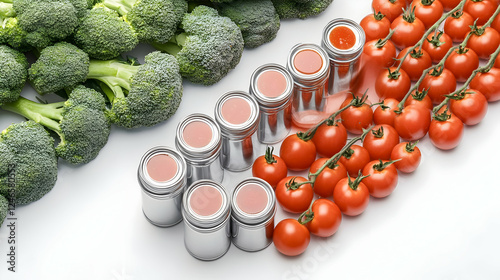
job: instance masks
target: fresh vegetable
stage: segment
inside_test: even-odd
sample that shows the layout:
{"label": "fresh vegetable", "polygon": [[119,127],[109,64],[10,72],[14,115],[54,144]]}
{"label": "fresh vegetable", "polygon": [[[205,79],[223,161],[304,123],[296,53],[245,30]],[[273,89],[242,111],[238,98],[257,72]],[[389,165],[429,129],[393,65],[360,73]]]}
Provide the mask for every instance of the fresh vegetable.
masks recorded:
{"label": "fresh vegetable", "polygon": [[299,176],[288,176],[281,180],[277,185],[275,191],[277,200],[284,210],[288,212],[295,213],[302,213],[308,209],[313,199],[314,194],[313,189],[310,183],[307,183],[307,179],[303,177]]}
{"label": "fresh vegetable", "polygon": [[398,133],[392,126],[385,124],[380,125],[376,125],[367,136],[363,139],[363,147],[367,150],[370,155],[371,160],[389,160],[392,151],[394,147],[400,142]]}
{"label": "fresh vegetable", "polygon": [[391,24],[391,29],[395,31],[391,39],[395,45],[400,50],[410,46],[414,46],[423,36],[426,30],[423,22],[415,16],[414,12],[414,8],[410,8],[401,15],[394,19]]}
{"label": "fresh vegetable", "polygon": [[358,177],[353,180],[349,176],[339,181],[336,186],[333,193],[333,200],[337,205],[343,214],[350,216],[355,216],[359,215],[364,212],[367,207],[369,203],[369,191],[362,181],[367,176],[361,176],[361,171]]}
{"label": "fresh vegetable", "polygon": [[296,256],[302,254],[307,248],[310,242],[310,235],[309,231],[305,225],[303,225],[294,219],[284,219],[278,223],[274,229],[273,236],[273,242],[276,249],[281,253],[288,256]]}
{"label": "fresh vegetable", "polygon": [[274,6],[280,18],[280,19],[297,18],[304,19],[315,16],[323,12],[334,0],[311,0],[307,1],[293,0],[272,0]]}
{"label": "fresh vegetable", "polygon": [[418,167],[420,163],[421,159],[421,154],[420,149],[416,146],[418,142],[402,142],[396,145],[391,153],[391,160],[400,160],[395,162],[394,161],[394,166],[400,171],[404,173],[411,173],[415,171]]}
{"label": "fresh vegetable", "polygon": [[306,211],[303,215],[304,219],[311,220],[305,223],[310,233],[320,237],[327,237],[331,236],[336,233],[341,224],[342,218],[342,213],[337,205],[333,202],[327,199],[321,198],[314,201],[312,205],[310,210]]}
{"label": "fresh vegetable", "polygon": [[433,105],[432,101],[428,95],[428,91],[426,90],[421,91],[417,90],[414,90],[406,100],[404,104],[404,106],[408,106],[413,104],[422,106],[432,111]]}
{"label": "fresh vegetable", "polygon": [[337,120],[330,120],[320,125],[317,129],[313,136],[312,140],[316,148],[317,152],[320,156],[331,157],[340,151],[347,141],[347,132],[344,126],[341,121]]}
{"label": "fresh vegetable", "polygon": [[451,37],[453,42],[462,42],[470,31],[471,31],[470,26],[474,25],[474,18],[466,12],[458,11],[453,14],[445,20],[444,26],[443,28],[445,33]]}
{"label": "fresh vegetable", "polygon": [[411,81],[417,81],[427,68],[432,67],[432,59],[430,55],[423,49],[417,48],[407,47],[398,54],[397,59],[397,66],[401,63],[401,67],[408,75]]}
{"label": "fresh vegetable", "polygon": [[349,104],[353,105],[343,110],[340,114],[340,118],[342,119],[342,123],[347,131],[354,134],[362,134],[364,129],[366,129],[372,125],[373,119],[373,111],[371,107],[366,103],[367,98],[366,94],[360,97],[353,94],[352,96],[346,98],[340,107],[344,107]]}
{"label": "fresh vegetable", "polygon": [[442,31],[437,31],[437,32],[429,34],[423,44],[422,49],[426,51],[430,56],[433,62],[437,63],[445,56],[449,49],[453,46],[453,42],[450,36]]}
{"label": "fresh vegetable", "polygon": [[[339,162],[328,164],[319,174],[315,179],[314,184],[314,193],[321,197],[328,197],[332,196],[335,186],[339,180],[347,176],[347,171],[343,164]],[[330,158],[319,158],[312,164],[308,174],[313,174],[317,172]]]}
{"label": "fresh vegetable", "polygon": [[368,42],[385,38],[389,34],[390,30],[391,23],[389,19],[383,14],[379,12],[377,13],[375,12],[366,16],[360,21],[360,25],[363,29],[365,34],[365,41]]}
{"label": "fresh vegetable", "polygon": [[304,133],[296,133],[288,136],[284,139],[281,145],[279,154],[286,164],[287,168],[293,171],[300,171],[308,169],[315,160],[316,158],[316,148],[313,141],[309,139],[304,139]]}
{"label": "fresh vegetable", "polygon": [[363,182],[368,189],[371,196],[378,198],[382,198],[386,197],[392,193],[396,187],[398,182],[398,175],[397,170],[394,164],[397,160],[395,161],[391,161],[373,160],[366,165],[363,169],[362,175],[367,176],[363,181]]}
{"label": "fresh vegetable", "polygon": [[398,108],[399,101],[393,98],[387,98],[382,101],[382,102],[374,111],[373,120],[375,124],[379,125],[383,124],[387,124],[393,127],[394,127],[394,120],[396,116],[395,110],[399,109]]}
{"label": "fresh vegetable", "polygon": [[479,28],[475,27],[472,32],[472,36],[469,39],[467,45],[470,49],[474,50],[478,57],[484,59],[488,59],[489,57],[495,50],[500,44],[500,36],[499,32],[494,29],[490,27],[483,27]]}
{"label": "fresh vegetable", "polygon": [[443,6],[439,0],[413,0],[412,5],[415,9],[415,16],[421,20],[424,24],[425,28],[428,29],[441,18],[444,10]]}
{"label": "fresh vegetable", "polygon": [[7,199],[1,195],[0,196],[0,228],[7,215],[8,210],[9,206],[9,203]]}
{"label": "fresh vegetable", "polygon": [[485,96],[488,102],[492,102],[500,100],[500,69],[496,68],[492,68],[487,71],[481,71],[472,79],[470,83],[470,87],[479,91]]}
{"label": "fresh vegetable", "polygon": [[275,189],[278,183],[278,182],[287,176],[288,171],[287,167],[285,163],[279,156],[273,155],[274,148],[267,147],[265,155],[258,157],[254,162],[252,168],[252,175],[262,179],[269,183]]}
{"label": "fresh vegetable", "polygon": [[0,107],[3,103],[12,102],[18,99],[27,79],[27,75],[28,63],[26,57],[21,53],[5,45],[0,45]]}
{"label": "fresh vegetable", "polygon": [[423,106],[417,105],[410,105],[404,107],[401,111],[396,117],[394,123],[394,127],[400,136],[401,138],[412,141],[418,140],[424,137],[428,132],[431,120],[431,116],[429,110]]}
{"label": "fresh vegetable", "polygon": [[390,67],[395,64],[396,53],[396,49],[394,45],[390,39],[394,31],[390,31],[386,38],[372,40],[365,43],[363,50],[364,59],[368,61],[365,62],[365,67],[369,67],[371,71],[376,71],[376,68],[384,69]]}
{"label": "fresh vegetable", "polygon": [[464,90],[457,94],[450,97],[450,102],[449,107],[451,112],[456,116],[465,124],[470,126],[478,124],[485,116],[487,112],[488,108],[488,104],[487,100],[481,92],[473,89],[467,89],[469,90]]}
{"label": "fresh vegetable", "polygon": [[461,0],[439,0],[443,6],[444,10],[447,11],[448,11],[454,8],[459,4]]}
{"label": "fresh vegetable", "polygon": [[342,154],[342,156],[339,160],[341,164],[345,167],[349,175],[353,177],[357,176],[359,172],[370,160],[370,156],[368,152],[364,147],[357,145],[353,145]]}
{"label": "fresh vegetable", "polygon": [[[475,69],[479,67],[479,58],[475,51],[469,48],[459,48],[452,53],[445,62],[445,68],[449,70],[453,75],[456,79],[457,82],[465,82]],[[446,84],[451,86],[451,81],[446,81]],[[453,87],[457,87],[454,84]]]}
{"label": "fresh vegetable", "polygon": [[372,3],[372,7],[375,13],[380,13],[385,15],[390,22],[394,21],[398,16],[402,14],[404,8],[406,8],[406,4],[405,0],[373,0]]}
{"label": "fresh vegetable", "polygon": [[453,114],[447,112],[446,108],[442,113],[436,114],[431,122],[429,129],[429,137],[433,145],[440,149],[445,150],[449,150],[455,148],[459,144],[461,140],[463,135],[464,127],[463,122]]}
{"label": "fresh vegetable", "polygon": [[[446,68],[434,69],[430,70],[424,78],[418,88],[419,91],[427,91],[427,95],[431,100],[435,104],[442,102],[447,94],[449,94],[455,91],[457,81],[454,74]],[[454,55],[451,54],[447,61]],[[457,69],[456,67],[452,69]]]}
{"label": "fresh vegetable", "polygon": [[405,71],[401,69],[399,70],[395,67],[391,67],[386,70],[381,72],[376,79],[375,84],[375,90],[379,98],[383,99],[392,98],[400,101],[405,95],[409,90],[411,86],[411,81],[409,75]]}
{"label": "fresh vegetable", "polygon": [[492,0],[467,0],[464,6],[464,11],[471,15],[474,20],[475,20],[477,25],[484,25],[493,14],[495,10],[498,6],[498,3],[496,3]]}

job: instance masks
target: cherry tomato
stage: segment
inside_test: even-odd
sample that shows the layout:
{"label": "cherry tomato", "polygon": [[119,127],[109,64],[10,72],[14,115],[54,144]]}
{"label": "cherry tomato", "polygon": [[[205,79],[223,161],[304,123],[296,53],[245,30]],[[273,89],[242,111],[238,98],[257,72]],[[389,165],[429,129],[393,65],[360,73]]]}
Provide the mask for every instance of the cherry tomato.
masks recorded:
{"label": "cherry tomato", "polygon": [[410,78],[406,72],[402,68],[396,73],[396,67],[391,67],[386,70],[381,72],[376,79],[375,84],[375,90],[380,99],[384,99],[391,98],[401,101],[411,87],[411,82]]}
{"label": "cherry tomato", "polygon": [[339,181],[336,186],[333,193],[333,199],[343,214],[350,216],[356,216],[362,213],[367,208],[369,201],[369,191],[362,181],[365,177],[361,176],[353,180],[352,178],[344,178]]}
{"label": "cherry tomato", "polygon": [[279,157],[273,154],[273,148],[267,147],[265,155],[258,157],[254,162],[252,169],[252,175],[262,179],[269,183],[274,189],[279,181],[287,176],[288,169],[284,161]]}
{"label": "cherry tomato", "polygon": [[467,90],[458,95],[457,99],[450,99],[450,108],[451,112],[461,120],[464,124],[469,125],[475,125],[479,123],[485,116],[487,112],[488,108],[488,104],[487,100],[482,93],[476,90],[472,89]]}
{"label": "cherry tomato", "polygon": [[322,237],[328,237],[333,235],[338,229],[341,223],[342,219],[342,213],[337,205],[333,202],[324,198],[320,198],[313,202],[312,209],[313,216],[312,220],[305,224],[311,234]]}
{"label": "cherry tomato", "polygon": [[439,0],[443,6],[444,10],[447,11],[451,10],[457,6],[460,2],[462,0]]}
{"label": "cherry tomato", "polygon": [[391,160],[395,160],[400,159],[400,160],[394,163],[395,167],[400,171],[404,173],[410,173],[415,171],[419,165],[421,160],[421,154],[420,149],[416,146],[417,142],[402,142],[395,146],[391,154]]}
{"label": "cherry tomato", "polygon": [[479,72],[472,80],[469,87],[479,91],[485,96],[488,102],[492,102],[500,100],[500,69],[496,68],[491,68],[488,72],[484,73]]}
{"label": "cherry tomato", "polygon": [[398,175],[397,170],[392,161],[373,160],[366,165],[363,169],[363,175],[367,177],[363,181],[372,196],[377,198],[381,198],[386,197],[392,193],[396,187],[398,182]]}
{"label": "cherry tomato", "polygon": [[[460,142],[462,138],[464,127],[464,123],[453,114],[446,113],[435,116],[431,122],[429,129],[429,137],[433,145],[440,149],[445,150],[449,150],[455,148]],[[443,117],[446,115],[448,117]],[[442,120],[435,119],[437,118]]]}
{"label": "cherry tomato", "polygon": [[460,49],[460,48],[451,53],[445,62],[445,68],[451,71],[455,77],[457,82],[465,82],[469,78],[473,71],[479,67],[479,58],[475,51],[469,48]]}
{"label": "cherry tomato", "polygon": [[399,101],[395,99],[391,98],[387,98],[382,101],[382,104],[377,107],[374,111],[374,115],[373,117],[374,123],[378,125],[383,124],[387,124],[393,126],[394,126],[394,120],[396,116],[396,114],[394,111],[398,109],[398,107]]}
{"label": "cherry tomato", "polygon": [[450,36],[453,42],[459,43],[463,41],[467,35],[471,31],[470,26],[474,25],[474,20],[471,15],[466,12],[457,11],[457,12],[453,14],[445,20],[444,27],[443,26],[444,32]]}
{"label": "cherry tomato", "polygon": [[416,90],[418,91],[413,91],[407,99],[404,104],[404,106],[408,106],[413,104],[417,105],[422,106],[429,109],[430,110],[432,110],[433,106],[433,105],[432,101],[428,95],[428,91],[427,90],[421,91]]}
{"label": "cherry tomato", "polygon": [[386,160],[390,160],[390,155],[394,146],[400,142],[398,133],[393,127],[389,125],[384,124],[382,125],[377,125],[373,128],[371,132],[366,135],[363,141],[363,147],[367,150],[370,155],[371,160],[380,160],[378,159]]}
{"label": "cherry tomato", "polygon": [[[366,104],[366,97],[354,97],[355,99],[354,104],[345,110],[340,113],[340,117],[345,128],[349,132],[355,134],[362,134],[362,130],[368,128],[372,124],[373,120],[373,112],[370,105]],[[352,98],[348,98],[342,103],[341,108],[347,106],[351,102]]]}
{"label": "cherry tomato", "polygon": [[467,43],[467,47],[475,51],[478,56],[483,59],[488,59],[491,54],[495,51],[500,44],[500,34],[494,29],[490,27],[486,27],[485,29],[480,28],[474,31],[472,35]]}
{"label": "cherry tomato", "polygon": [[341,122],[337,121],[327,121],[327,122],[319,126],[316,131],[312,139],[315,145],[318,155],[326,157],[331,157],[340,151],[347,142],[347,132],[344,126]]}
{"label": "cherry tomato", "polygon": [[[426,69],[432,66],[432,60],[430,56],[427,51],[418,49],[410,51],[411,47],[407,47],[400,52],[397,57],[397,64],[402,63],[401,67],[408,75],[411,81],[416,81],[419,79]],[[406,57],[403,61],[403,57],[406,55]],[[409,52],[410,52],[407,56],[406,54]]]}
{"label": "cherry tomato", "polygon": [[371,40],[364,45],[363,52],[364,55],[367,56],[371,63],[376,66],[380,66],[382,68],[387,68],[394,65],[397,51],[394,45],[391,41]]}
{"label": "cherry tomato", "polygon": [[432,0],[415,0],[412,2],[412,6],[415,7],[415,16],[421,20],[424,24],[426,29],[428,29],[441,18],[444,10],[443,6],[440,1]]}
{"label": "cherry tomato", "polygon": [[433,69],[429,71],[422,81],[418,88],[420,92],[421,91],[427,91],[427,95],[431,100],[435,104],[441,103],[445,99],[445,95],[449,94],[455,91],[456,87],[456,80],[454,74],[450,70],[446,69]]}
{"label": "cherry tomato", "polygon": [[346,151],[339,160],[339,161],[346,169],[349,175],[354,177],[358,175],[358,173],[370,160],[370,155],[367,150],[363,147],[358,145],[352,145],[351,148]]}
{"label": "cherry tomato", "polygon": [[300,171],[308,169],[315,160],[316,158],[316,148],[312,140],[304,140],[300,138],[297,134],[293,134],[286,137],[282,144],[280,148],[280,157],[285,161],[286,165],[290,170],[295,171]]}
{"label": "cherry tomato", "polygon": [[372,5],[372,7],[375,13],[379,13],[379,12],[385,15],[386,15],[387,19],[392,22],[395,18],[402,14],[403,8],[406,8],[406,4],[405,0],[373,0]]}
{"label": "cherry tomato", "polygon": [[496,16],[496,17],[492,23],[491,26],[493,28],[500,33],[500,16]]}
{"label": "cherry tomato", "polygon": [[482,25],[486,23],[491,16],[492,16],[496,9],[498,4],[493,1],[487,0],[467,0],[464,6],[464,10],[471,15],[474,20],[478,19],[477,20],[477,25]]}
{"label": "cherry tomato", "polygon": [[500,54],[496,59],[494,65],[495,68],[500,69]]}
{"label": "cherry tomato", "polygon": [[391,23],[389,19],[384,15],[380,13],[375,13],[367,15],[360,21],[360,25],[363,29],[365,34],[365,41],[368,42],[368,41],[381,39],[386,37],[389,33]]}
{"label": "cherry tomato", "polygon": [[[347,171],[343,164],[339,162],[332,166],[328,166],[317,176],[315,180],[313,189],[315,193],[321,197],[327,197],[332,196],[334,187],[339,180],[347,176]],[[330,158],[320,158],[313,163],[310,169],[310,173],[313,174],[317,172]]]}
{"label": "cherry tomato", "polygon": [[415,45],[423,36],[425,32],[425,27],[423,23],[420,19],[416,18],[413,12],[409,9],[402,15],[397,17],[391,24],[391,29],[395,31],[391,39],[395,45],[399,49],[403,49],[407,47]]}
{"label": "cherry tomato", "polygon": [[427,134],[431,120],[430,113],[428,109],[422,106],[416,105],[410,105],[403,108],[401,113],[396,116],[395,121],[395,128],[401,138],[412,141],[417,140],[423,138]]}
{"label": "cherry tomato", "polygon": [[305,225],[300,224],[297,220],[293,219],[284,219],[277,224],[274,230],[273,235],[273,241],[274,245],[279,252],[285,255],[290,256],[296,256],[302,254],[307,248],[310,242],[310,235],[309,231]]}
{"label": "cherry tomato", "polygon": [[449,35],[441,31],[435,33],[431,33],[424,42],[422,46],[423,50],[427,51],[431,58],[434,63],[438,63],[447,53],[453,45],[453,41]]}
{"label": "cherry tomato", "polygon": [[301,185],[297,188],[296,185],[297,184],[308,181],[306,178],[299,176],[289,176],[282,179],[277,185],[275,192],[277,200],[285,211],[293,213],[302,213],[308,209],[313,198],[314,194],[312,186],[309,183]]}

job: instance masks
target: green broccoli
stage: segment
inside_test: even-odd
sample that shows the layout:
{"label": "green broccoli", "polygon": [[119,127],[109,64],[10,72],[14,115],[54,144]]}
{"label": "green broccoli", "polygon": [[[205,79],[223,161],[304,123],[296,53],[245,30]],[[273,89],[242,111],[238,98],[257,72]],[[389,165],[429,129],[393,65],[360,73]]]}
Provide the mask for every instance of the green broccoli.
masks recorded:
{"label": "green broccoli", "polygon": [[36,62],[31,65],[28,72],[30,81],[32,85],[38,93],[43,94],[56,92],[65,88],[70,90],[77,85],[86,81],[89,65],[89,58],[88,54],[70,43],[64,42],[59,42],[42,50]]}
{"label": "green broccoli", "polygon": [[12,125],[0,133],[0,194],[17,205],[26,204],[38,200],[51,190],[55,184],[57,179],[57,159],[54,148],[54,140],[42,126],[33,121],[28,121]]}
{"label": "green broccoli", "polygon": [[27,75],[28,63],[25,56],[21,53],[5,45],[0,45],[0,107],[3,103],[12,102],[18,99],[27,79]]}
{"label": "green broccoli", "polygon": [[280,27],[280,19],[275,9],[271,0],[235,0],[229,3],[220,4],[217,8],[221,16],[229,17],[232,21],[236,23],[240,29],[245,43],[245,47],[252,48],[257,47],[274,39],[275,38]]}
{"label": "green broccoli", "polygon": [[9,44],[13,48],[22,52],[31,51],[32,47],[26,40],[28,33],[19,26],[17,18],[6,18],[0,26],[0,42],[5,44]]}
{"label": "green broccoli", "polygon": [[275,8],[278,14],[281,19],[293,18],[297,18],[304,19],[310,17],[315,16],[321,13],[331,4],[333,0],[311,0],[307,1],[301,0],[272,0]]}
{"label": "green broccoli", "polygon": [[21,97],[15,102],[6,104],[1,108],[19,114],[42,125],[58,134],[60,141],[55,149],[57,156],[73,164],[87,163],[94,159],[107,142],[110,131],[110,124],[105,111],[106,107],[104,97],[99,93],[94,90],[82,86],[78,86],[70,93],[68,101],[47,104],[43,104]]}
{"label": "green broccoli", "polygon": [[5,219],[9,208],[9,203],[7,199],[1,195],[0,196],[0,228]]}
{"label": "green broccoli", "polygon": [[151,44],[157,49],[171,54],[175,56],[179,63],[181,75],[192,82],[207,85],[214,84],[223,78],[231,69],[235,68],[240,61],[244,46],[244,41],[240,29],[230,18],[219,16],[217,10],[206,6],[200,5],[193,9],[192,12],[185,15],[181,23],[181,28],[185,31],[177,35],[168,43],[164,44]]}

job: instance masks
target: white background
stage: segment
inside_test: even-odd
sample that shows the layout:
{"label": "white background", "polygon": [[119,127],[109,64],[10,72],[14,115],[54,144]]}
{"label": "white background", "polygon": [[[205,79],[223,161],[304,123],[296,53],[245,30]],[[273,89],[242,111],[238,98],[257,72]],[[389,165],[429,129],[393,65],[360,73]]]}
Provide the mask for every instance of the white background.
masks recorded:
{"label": "white background", "polygon": [[[499,103],[490,104],[486,120],[474,127],[467,127],[461,145],[452,151],[445,152],[434,149],[427,136],[418,144],[423,154],[422,164],[414,174],[402,176],[394,193],[385,199],[372,199],[365,213],[355,218],[344,217],[338,232],[330,238],[312,238],[307,251],[299,257],[286,257],[277,252],[273,245],[262,251],[254,253],[243,252],[234,246],[221,259],[210,262],[199,261],[190,256],[184,248],[182,223],[172,228],[160,228],[149,224],[142,214],[140,190],[136,177],[139,159],[146,150],[157,145],[174,146],[175,129],[179,121],[189,114],[199,111],[213,116],[213,107],[219,95],[230,90],[247,90],[252,72],[260,65],[272,62],[284,65],[289,49],[297,43],[310,42],[319,44],[323,27],[331,20],[340,17],[347,17],[359,22],[370,10],[370,0],[336,0],[321,16],[305,20],[283,20],[277,39],[254,50],[245,50],[240,64],[217,85],[206,87],[185,83],[183,101],[177,113],[169,120],[155,127],[132,130],[122,129],[114,126],[108,143],[95,160],[88,164],[75,167],[60,161],[58,182],[52,191],[39,201],[16,209],[17,224],[17,261],[15,273],[7,271],[8,228],[4,224],[0,229],[0,279],[235,279],[500,279],[500,188],[498,173],[500,152],[498,148],[500,109]],[[242,179],[251,175],[250,171],[239,173],[225,173],[224,185],[230,190]],[[0,130],[22,119],[0,112]],[[133,54],[141,58],[152,48],[142,45]],[[290,216],[279,209],[277,215],[277,221]]]}

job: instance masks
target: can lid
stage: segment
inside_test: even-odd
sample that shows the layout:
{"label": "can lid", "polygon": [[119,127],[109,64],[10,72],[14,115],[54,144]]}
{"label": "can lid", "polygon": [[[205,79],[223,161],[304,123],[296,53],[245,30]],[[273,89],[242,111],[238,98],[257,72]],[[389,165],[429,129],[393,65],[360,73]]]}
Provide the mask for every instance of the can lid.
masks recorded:
{"label": "can lid", "polygon": [[186,184],[186,163],[182,156],[176,151],[168,147],[162,146],[158,146],[150,149],[141,158],[138,170],[138,179],[143,189],[153,194],[160,195],[167,195],[175,192]]}
{"label": "can lid", "polygon": [[187,220],[194,225],[203,228],[210,228],[219,225],[227,218],[230,213],[230,206],[229,197],[224,187],[221,185],[211,180],[200,180],[191,184],[185,191],[183,195],[182,206],[183,212]]}
{"label": "can lid", "polygon": [[191,158],[207,159],[219,152],[221,145],[221,132],[220,128],[212,118],[204,114],[196,113],[186,116],[178,125],[176,131],[176,136],[175,141],[177,149],[185,156]]}
{"label": "can lid", "polygon": [[[339,18],[331,21],[324,27],[322,36],[322,40],[321,45],[327,52],[330,58],[335,61],[344,62],[349,62],[354,60],[358,58],[362,53],[365,42],[365,34],[361,26],[353,20],[344,18]],[[346,27],[352,32],[355,37],[355,41],[352,47],[345,49],[338,48],[333,45],[330,39],[330,35],[335,28]]]}
{"label": "can lid", "polygon": [[277,107],[287,102],[291,97],[293,90],[293,78],[286,68],[278,64],[270,63],[271,64],[266,64],[259,67],[253,72],[250,82],[250,92],[256,99],[259,104],[268,107]]}
{"label": "can lid", "polygon": [[253,133],[257,128],[259,117],[259,107],[257,102],[253,96],[243,91],[230,91],[221,96],[216,103],[214,113],[215,119],[221,130],[221,134],[230,138],[236,136],[245,137],[248,135]]}
{"label": "can lid", "polygon": [[[298,82],[306,85],[309,84],[314,84],[325,79],[329,76],[330,65],[328,55],[322,47],[312,43],[300,43],[291,48],[287,61],[287,69],[292,76],[295,82]],[[304,67],[300,65],[303,61],[309,64]],[[303,70],[299,68],[306,68]]]}
{"label": "can lid", "polygon": [[276,197],[273,188],[265,181],[259,178],[251,177],[240,182],[233,191],[231,203],[232,213],[233,217],[245,224],[250,224],[250,225],[262,223],[272,217],[276,211]]}

